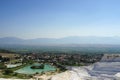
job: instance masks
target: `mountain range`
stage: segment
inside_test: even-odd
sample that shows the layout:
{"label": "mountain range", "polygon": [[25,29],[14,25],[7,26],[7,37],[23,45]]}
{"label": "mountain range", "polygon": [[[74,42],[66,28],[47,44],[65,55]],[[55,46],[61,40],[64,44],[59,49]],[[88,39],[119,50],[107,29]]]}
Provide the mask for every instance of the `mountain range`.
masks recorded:
{"label": "mountain range", "polygon": [[29,39],[22,39],[14,37],[6,37],[0,38],[0,44],[16,44],[19,45],[17,44],[24,45],[44,45],[59,44],[120,44],[120,37],[101,37],[87,36],[80,37],[78,36],[73,36],[71,37],[66,37],[57,39],[55,38],[43,38]]}

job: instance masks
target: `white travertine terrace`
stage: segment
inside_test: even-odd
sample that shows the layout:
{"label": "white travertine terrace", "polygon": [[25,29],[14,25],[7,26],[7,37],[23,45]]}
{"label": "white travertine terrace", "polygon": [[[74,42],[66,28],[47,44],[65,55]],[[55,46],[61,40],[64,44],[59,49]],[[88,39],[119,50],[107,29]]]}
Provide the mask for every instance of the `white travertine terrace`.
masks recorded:
{"label": "white travertine terrace", "polygon": [[51,80],[120,80],[120,54],[105,54],[100,62],[94,63],[93,65],[80,67],[71,67],[71,69],[67,71],[56,75],[51,78]]}

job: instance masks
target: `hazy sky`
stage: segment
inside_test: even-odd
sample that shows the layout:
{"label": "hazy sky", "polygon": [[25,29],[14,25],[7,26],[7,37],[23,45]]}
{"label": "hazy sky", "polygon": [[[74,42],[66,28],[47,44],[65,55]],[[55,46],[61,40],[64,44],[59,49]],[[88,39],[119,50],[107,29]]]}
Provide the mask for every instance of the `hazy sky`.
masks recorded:
{"label": "hazy sky", "polygon": [[69,36],[120,36],[120,0],[0,0],[0,37],[10,37],[29,38],[42,38],[57,38]]}

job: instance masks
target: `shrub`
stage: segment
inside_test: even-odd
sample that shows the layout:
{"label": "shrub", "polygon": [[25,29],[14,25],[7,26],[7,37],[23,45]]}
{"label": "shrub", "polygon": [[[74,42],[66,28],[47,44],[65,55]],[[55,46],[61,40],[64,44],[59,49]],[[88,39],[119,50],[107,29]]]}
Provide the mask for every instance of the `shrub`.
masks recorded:
{"label": "shrub", "polygon": [[0,69],[6,69],[7,67],[3,64],[5,63],[0,63]]}
{"label": "shrub", "polygon": [[13,73],[13,71],[9,69],[5,69],[4,71],[4,75],[8,75]]}

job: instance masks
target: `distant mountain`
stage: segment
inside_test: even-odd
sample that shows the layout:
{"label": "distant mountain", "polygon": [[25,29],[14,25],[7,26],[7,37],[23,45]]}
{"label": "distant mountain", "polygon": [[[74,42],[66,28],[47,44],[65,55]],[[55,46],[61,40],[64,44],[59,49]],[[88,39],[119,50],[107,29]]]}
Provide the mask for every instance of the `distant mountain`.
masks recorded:
{"label": "distant mountain", "polygon": [[30,39],[23,39],[12,37],[8,37],[0,38],[0,44],[16,44],[19,45],[17,44],[24,45],[46,45],[61,44],[120,44],[120,37],[90,37],[92,36],[86,37],[78,37],[74,36],[72,37],[67,37],[58,39],[52,38],[44,38]]}
{"label": "distant mountain", "polygon": [[5,38],[0,38],[0,44],[20,44],[24,42],[24,40],[19,38],[11,37],[3,37]]}

